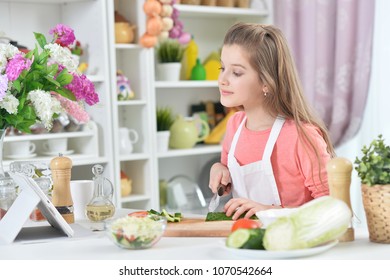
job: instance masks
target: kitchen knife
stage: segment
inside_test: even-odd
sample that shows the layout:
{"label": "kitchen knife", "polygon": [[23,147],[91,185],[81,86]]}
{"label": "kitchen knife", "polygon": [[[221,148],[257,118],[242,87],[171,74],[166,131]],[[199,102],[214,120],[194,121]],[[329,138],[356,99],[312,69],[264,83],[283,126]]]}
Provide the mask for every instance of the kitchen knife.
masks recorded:
{"label": "kitchen knife", "polygon": [[213,212],[218,208],[220,200],[220,197],[224,194],[226,186],[222,184],[220,184],[217,190],[217,191],[212,198],[210,202],[208,210],[210,211],[208,212]]}

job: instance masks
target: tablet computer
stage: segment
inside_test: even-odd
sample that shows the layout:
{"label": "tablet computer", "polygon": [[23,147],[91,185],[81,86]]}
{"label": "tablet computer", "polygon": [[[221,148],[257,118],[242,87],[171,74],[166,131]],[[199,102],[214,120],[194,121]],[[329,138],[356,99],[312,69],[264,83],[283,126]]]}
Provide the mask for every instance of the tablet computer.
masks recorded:
{"label": "tablet computer", "polygon": [[21,230],[33,210],[38,207],[47,220],[50,225],[57,229],[66,236],[71,237],[74,235],[74,231],[61,215],[49,199],[38,186],[34,179],[22,173],[9,171],[9,174],[21,190],[16,199],[0,222],[0,242],[10,243],[14,241],[16,237]]}

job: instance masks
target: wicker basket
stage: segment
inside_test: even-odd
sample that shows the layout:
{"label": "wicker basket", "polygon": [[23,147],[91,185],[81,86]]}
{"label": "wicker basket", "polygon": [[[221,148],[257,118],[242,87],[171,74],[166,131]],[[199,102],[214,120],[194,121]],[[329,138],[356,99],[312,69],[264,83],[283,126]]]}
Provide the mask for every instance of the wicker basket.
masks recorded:
{"label": "wicker basket", "polygon": [[235,4],[236,7],[241,8],[249,8],[250,6],[250,0],[235,0],[236,3]]}
{"label": "wicker basket", "polygon": [[235,1],[233,0],[217,0],[217,6],[226,7],[234,7]]}
{"label": "wicker basket", "polygon": [[201,0],[181,0],[181,4],[192,5],[199,5],[201,4]]}
{"label": "wicker basket", "polygon": [[376,185],[372,186],[362,185],[362,193],[363,203],[366,215],[367,222],[369,233],[369,237],[370,241],[378,243],[383,243],[390,244],[390,185]]}
{"label": "wicker basket", "polygon": [[217,0],[202,0],[201,3],[201,5],[210,6],[216,6],[217,4]]}

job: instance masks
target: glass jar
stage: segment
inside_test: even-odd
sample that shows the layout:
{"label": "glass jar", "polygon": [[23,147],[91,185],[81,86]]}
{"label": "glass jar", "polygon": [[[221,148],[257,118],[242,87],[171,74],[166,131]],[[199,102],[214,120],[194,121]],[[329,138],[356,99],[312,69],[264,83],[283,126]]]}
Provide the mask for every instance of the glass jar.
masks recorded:
{"label": "glass jar", "polygon": [[[40,177],[38,178],[34,178],[34,180],[46,196],[51,200],[51,182],[50,178],[44,177]],[[37,206],[33,211],[30,216],[30,219],[34,221],[41,221],[46,220],[46,219],[41,212]]]}
{"label": "glass jar", "polygon": [[15,200],[17,195],[17,188],[13,180],[9,177],[3,177],[1,178],[0,179],[0,220],[4,217],[8,210],[11,206]]}

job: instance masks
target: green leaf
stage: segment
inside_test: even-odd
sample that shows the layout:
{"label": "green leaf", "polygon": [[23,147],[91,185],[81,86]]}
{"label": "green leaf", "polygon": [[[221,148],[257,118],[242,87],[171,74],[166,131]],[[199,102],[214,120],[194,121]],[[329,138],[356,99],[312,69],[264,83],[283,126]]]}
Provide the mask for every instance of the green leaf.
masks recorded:
{"label": "green leaf", "polygon": [[59,88],[55,91],[59,94],[64,97],[73,101],[76,101],[76,99],[72,91],[69,90],[64,88]]}
{"label": "green leaf", "polygon": [[44,48],[44,47],[47,43],[45,36],[43,34],[34,32],[34,35],[38,43],[43,50]]}
{"label": "green leaf", "polygon": [[55,85],[55,86],[56,87],[52,89],[54,90],[54,89],[56,90],[58,86],[59,88],[61,85],[59,82],[49,76],[45,76],[45,79],[49,81],[51,83]]}
{"label": "green leaf", "polygon": [[65,73],[61,72],[61,73],[56,79],[57,82],[62,86],[63,86],[67,85],[71,83],[73,79],[73,76],[71,74],[67,73]]}
{"label": "green leaf", "polygon": [[17,91],[18,92],[22,91],[21,90],[21,84],[18,78],[17,81],[16,79],[13,83],[13,86]]}

